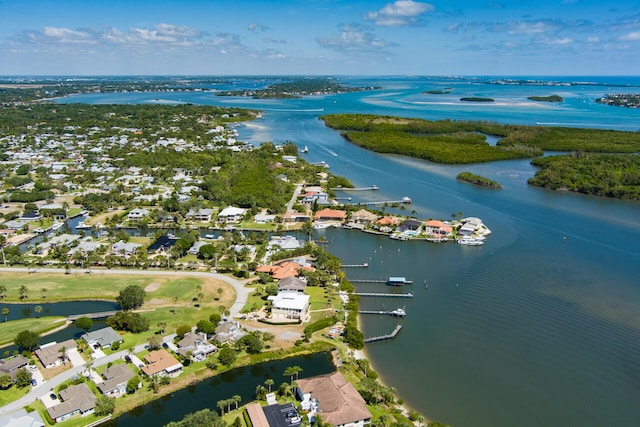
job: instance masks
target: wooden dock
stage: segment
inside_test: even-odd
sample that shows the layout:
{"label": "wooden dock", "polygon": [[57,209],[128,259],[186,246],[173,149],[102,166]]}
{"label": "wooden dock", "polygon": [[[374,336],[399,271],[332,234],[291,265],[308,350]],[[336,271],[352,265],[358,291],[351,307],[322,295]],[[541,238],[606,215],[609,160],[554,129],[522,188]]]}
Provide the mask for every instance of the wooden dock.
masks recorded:
{"label": "wooden dock", "polygon": [[405,317],[406,313],[403,312],[405,311],[399,312],[399,310],[388,311],[384,311],[380,310],[381,311],[371,310],[361,310],[357,312],[360,314],[368,314],[385,315],[389,315],[397,317]]}
{"label": "wooden dock", "polygon": [[344,264],[340,266],[343,268],[368,268],[368,263],[364,263],[360,264]]}
{"label": "wooden dock", "polygon": [[379,189],[377,185],[371,185],[373,186],[365,187],[359,187],[355,188],[345,187],[340,187],[330,188],[330,190],[337,191],[375,191]]}
{"label": "wooden dock", "polygon": [[388,282],[385,280],[365,279],[346,279],[348,280],[352,283],[372,283],[370,284],[377,283],[384,283]]}
{"label": "wooden dock", "polygon": [[394,330],[389,334],[374,337],[368,338],[365,339],[364,342],[367,343],[384,340],[394,338],[398,333],[402,327],[402,325],[398,324]]}
{"label": "wooden dock", "polygon": [[356,204],[363,205],[374,205],[372,206],[379,205],[383,205],[404,204],[409,204],[412,202],[405,200],[407,199],[404,199],[400,200],[380,201],[375,201],[365,202],[361,201]]}
{"label": "wooden dock", "polygon": [[91,319],[95,319],[108,317],[116,314],[119,310],[117,311],[110,311],[91,313],[81,314],[71,315],[67,317],[67,319],[72,321],[82,317],[86,317]]}
{"label": "wooden dock", "polygon": [[364,293],[357,292],[353,293],[353,294],[361,296],[378,297],[397,297],[412,298],[414,294],[410,293]]}

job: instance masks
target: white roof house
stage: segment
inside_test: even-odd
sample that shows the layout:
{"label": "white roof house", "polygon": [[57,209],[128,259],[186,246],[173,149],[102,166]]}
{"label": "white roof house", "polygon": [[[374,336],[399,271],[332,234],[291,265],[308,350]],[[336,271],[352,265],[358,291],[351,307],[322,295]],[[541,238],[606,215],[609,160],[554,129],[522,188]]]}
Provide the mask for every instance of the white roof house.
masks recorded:
{"label": "white roof house", "polygon": [[294,319],[305,320],[309,306],[309,295],[291,291],[279,292],[275,297],[268,297],[272,302],[272,320],[290,320]]}
{"label": "white roof house", "polygon": [[133,208],[128,214],[128,220],[140,220],[148,216],[149,215],[149,211],[145,209],[141,208]]}
{"label": "white roof house", "polygon": [[228,206],[221,211],[218,215],[218,220],[222,222],[236,222],[242,219],[246,213],[246,209],[236,207]]}

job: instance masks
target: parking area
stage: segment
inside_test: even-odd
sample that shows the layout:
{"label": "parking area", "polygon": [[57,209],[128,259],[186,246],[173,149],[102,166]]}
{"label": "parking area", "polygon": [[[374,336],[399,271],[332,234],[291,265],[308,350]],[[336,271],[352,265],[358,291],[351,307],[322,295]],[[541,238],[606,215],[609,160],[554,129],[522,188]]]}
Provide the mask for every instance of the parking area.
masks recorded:
{"label": "parking area", "polygon": [[52,391],[51,393],[46,394],[42,397],[40,399],[46,408],[49,408],[56,405],[60,403],[57,397],[54,399],[50,396],[55,395]]}
{"label": "parking area", "polygon": [[85,364],[85,360],[82,357],[77,351],[77,349],[71,349],[66,352],[68,358],[74,367],[80,366],[84,364]]}
{"label": "parking area", "polygon": [[38,366],[32,365],[28,365],[27,368],[31,374],[32,376],[32,380],[36,383],[34,387],[38,387],[42,385],[45,381],[45,380],[42,374],[37,367]]}

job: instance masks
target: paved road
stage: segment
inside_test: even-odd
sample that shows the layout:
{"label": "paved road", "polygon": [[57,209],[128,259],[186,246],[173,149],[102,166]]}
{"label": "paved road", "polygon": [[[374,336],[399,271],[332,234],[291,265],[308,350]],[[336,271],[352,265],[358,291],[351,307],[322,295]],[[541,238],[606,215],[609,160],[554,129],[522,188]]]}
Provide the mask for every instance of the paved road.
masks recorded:
{"label": "paved road", "polygon": [[[194,276],[212,278],[223,281],[233,287],[236,293],[236,299],[230,309],[230,313],[232,317],[238,314],[247,301],[250,291],[239,281],[221,274],[200,272],[170,271],[128,270],[103,270],[91,269],[92,274],[100,275],[104,274],[139,275],[159,276],[157,275],[173,276],[177,275],[184,276]],[[62,383],[83,372],[86,364],[82,364],[64,372],[36,387],[23,397],[0,408],[0,414],[4,414],[12,412],[21,408],[48,394],[56,387]],[[93,366],[96,367],[115,361],[125,356],[129,350],[123,350],[93,361]],[[36,272],[65,274],[64,270],[53,268],[38,268]],[[34,269],[10,267],[0,268],[0,271],[25,272],[32,271]],[[144,344],[134,348],[134,354],[144,350]],[[72,270],[72,273],[84,273],[84,269],[80,270]]]}

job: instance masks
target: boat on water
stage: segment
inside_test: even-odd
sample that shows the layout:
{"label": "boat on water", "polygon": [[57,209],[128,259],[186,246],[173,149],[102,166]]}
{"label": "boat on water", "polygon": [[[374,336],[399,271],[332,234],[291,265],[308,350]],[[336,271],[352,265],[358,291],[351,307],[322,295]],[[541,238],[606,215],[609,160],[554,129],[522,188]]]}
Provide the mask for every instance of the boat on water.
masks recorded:
{"label": "boat on water", "polygon": [[51,227],[52,230],[56,230],[60,228],[64,225],[64,222],[54,222],[54,223]]}
{"label": "boat on water", "polygon": [[84,223],[84,221],[80,221],[75,227],[77,229],[89,229],[93,228],[91,226]]}
{"label": "boat on water", "polygon": [[477,246],[485,244],[484,239],[468,236],[466,236],[462,238],[457,240],[457,243],[463,245]]}
{"label": "boat on water", "polygon": [[308,146],[305,145],[303,149],[299,151],[301,151],[301,153],[308,153],[309,149],[308,150]]}
{"label": "boat on water", "polygon": [[408,280],[404,277],[400,276],[391,276],[387,278],[386,284],[392,286],[400,286],[406,284],[410,284],[414,283],[410,280]]}
{"label": "boat on water", "polygon": [[391,239],[398,240],[402,240],[404,241],[409,240],[408,236],[405,235],[401,233],[393,233],[389,236]]}
{"label": "boat on water", "polygon": [[412,199],[409,197],[406,196],[402,198],[402,202],[406,204],[412,204]]}
{"label": "boat on water", "polygon": [[398,308],[390,312],[391,315],[399,317],[404,317],[406,316],[406,312],[404,308]]}
{"label": "boat on water", "polygon": [[331,227],[331,224],[329,223],[318,223],[313,225],[313,229],[325,229]]}

